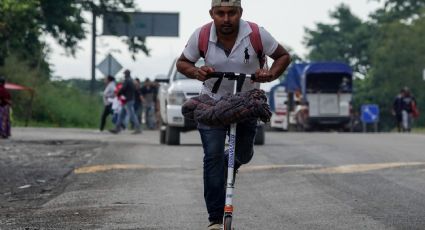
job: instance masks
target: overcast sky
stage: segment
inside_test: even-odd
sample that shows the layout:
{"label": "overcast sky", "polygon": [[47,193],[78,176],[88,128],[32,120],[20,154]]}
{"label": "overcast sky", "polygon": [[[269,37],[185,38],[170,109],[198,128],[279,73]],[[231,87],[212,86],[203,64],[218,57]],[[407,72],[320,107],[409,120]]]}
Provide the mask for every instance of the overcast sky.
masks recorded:
{"label": "overcast sky", "polygon": [[[180,36],[175,38],[147,37],[147,45],[151,50],[150,58],[143,54],[138,54],[136,61],[132,60],[126,46],[119,38],[108,36],[99,36],[97,40],[97,63],[101,62],[109,52],[121,63],[123,67],[131,70],[133,75],[143,79],[147,77],[153,78],[157,75],[167,73],[172,63],[173,59],[180,55],[188,38],[195,29],[211,20],[208,13],[212,1],[208,0],[136,0],[139,10],[147,12],[180,12],[180,26],[179,30]],[[242,7],[244,8],[243,19],[255,22],[265,28],[282,44],[287,47],[291,47],[297,54],[304,56],[307,51],[303,44],[304,28],[314,28],[315,23],[320,22],[330,23],[329,12],[339,4],[344,3],[350,6],[354,14],[364,19],[380,5],[376,1],[366,0],[250,0],[242,0]],[[47,39],[53,53],[49,56],[49,60],[55,75],[65,79],[77,77],[87,79],[91,78],[91,35],[87,35],[88,39],[81,42],[80,47],[75,57],[65,55],[65,51],[51,39]],[[101,34],[102,22],[98,19],[98,34]],[[103,77],[100,71],[95,71],[98,78]]]}

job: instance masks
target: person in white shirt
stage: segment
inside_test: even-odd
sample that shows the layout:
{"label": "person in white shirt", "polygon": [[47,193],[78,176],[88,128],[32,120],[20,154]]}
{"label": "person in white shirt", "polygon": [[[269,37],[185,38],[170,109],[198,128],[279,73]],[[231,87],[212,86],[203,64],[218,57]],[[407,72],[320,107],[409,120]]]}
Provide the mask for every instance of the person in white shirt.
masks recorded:
{"label": "person in white shirt", "polygon": [[[234,81],[223,80],[217,93],[212,93],[212,88],[217,79],[208,79],[208,74],[215,72],[232,72],[250,74],[255,72],[256,82],[245,81],[241,91],[247,91],[254,88],[259,88],[259,83],[273,81],[281,75],[290,63],[290,55],[264,28],[258,27],[262,43],[263,53],[275,60],[269,69],[260,68],[260,61],[250,39],[252,28],[247,22],[241,19],[243,11],[240,0],[212,0],[212,6],[209,12],[213,22],[211,27],[207,53],[203,54],[206,65],[199,68],[195,66],[196,61],[201,58],[199,39],[201,28],[197,29],[190,38],[182,54],[176,63],[178,71],[190,78],[199,80],[204,82],[202,92],[209,95],[218,100],[227,93],[232,93]],[[204,195],[210,222],[208,229],[212,230],[221,228],[224,213],[225,193],[225,170],[227,164],[225,154],[225,141],[228,127],[209,127],[204,124],[199,124],[198,129],[200,133],[204,151]],[[253,155],[253,147],[256,131],[257,121],[254,120],[237,124],[235,170],[241,165],[249,162]]]}
{"label": "person in white shirt", "polygon": [[112,101],[115,96],[115,89],[116,85],[115,82],[115,78],[111,76],[106,76],[105,81],[106,86],[103,92],[103,99],[104,109],[101,118],[100,129],[101,133],[104,129],[106,122],[107,117],[111,114],[113,113],[112,106]]}

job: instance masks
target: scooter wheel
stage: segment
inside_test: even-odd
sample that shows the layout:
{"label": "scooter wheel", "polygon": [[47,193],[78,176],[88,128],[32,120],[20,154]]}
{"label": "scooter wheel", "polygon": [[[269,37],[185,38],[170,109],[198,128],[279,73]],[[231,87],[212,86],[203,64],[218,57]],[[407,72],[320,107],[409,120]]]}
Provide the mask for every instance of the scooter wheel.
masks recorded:
{"label": "scooter wheel", "polygon": [[224,219],[224,227],[223,225],[224,229],[222,230],[232,230],[232,216],[226,216]]}

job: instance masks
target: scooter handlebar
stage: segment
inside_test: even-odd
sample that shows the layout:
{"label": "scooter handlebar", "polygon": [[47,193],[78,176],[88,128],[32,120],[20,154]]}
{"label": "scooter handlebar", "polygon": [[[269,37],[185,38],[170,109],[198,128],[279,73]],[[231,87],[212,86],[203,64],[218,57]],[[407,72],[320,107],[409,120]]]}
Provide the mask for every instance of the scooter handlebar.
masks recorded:
{"label": "scooter handlebar", "polygon": [[247,74],[231,72],[215,72],[207,74],[208,78],[226,78],[230,80],[236,80],[240,78],[249,78],[253,81],[255,81],[255,74]]}

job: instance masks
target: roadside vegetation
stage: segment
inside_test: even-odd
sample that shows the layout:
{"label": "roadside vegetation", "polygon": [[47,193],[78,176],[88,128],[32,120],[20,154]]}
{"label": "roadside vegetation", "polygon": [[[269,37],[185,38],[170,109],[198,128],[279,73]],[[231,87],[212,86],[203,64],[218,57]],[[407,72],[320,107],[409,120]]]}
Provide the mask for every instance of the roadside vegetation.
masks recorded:
{"label": "roadside vegetation", "polygon": [[93,128],[99,126],[99,118],[101,113],[102,105],[100,94],[102,86],[102,82],[97,82],[96,92],[93,96],[88,89],[89,81],[76,81],[80,84],[76,84],[71,80],[49,80],[48,76],[39,71],[30,69],[26,63],[18,60],[16,57],[11,56],[6,59],[6,64],[2,71],[8,77],[8,81],[22,84],[33,89],[34,95],[31,101],[31,91],[11,91],[13,98],[13,111],[14,125],[23,126],[27,125],[32,126],[63,127],[80,127]]}
{"label": "roadside vegetation", "polygon": [[[394,119],[391,113],[393,100],[403,86],[408,86],[417,100],[420,112],[425,113],[425,80],[422,75],[425,68],[425,0],[384,0],[384,7],[371,14],[367,21],[353,15],[348,5],[339,5],[329,15],[334,20],[331,24],[316,23],[316,28],[306,29],[305,44],[310,50],[307,61],[327,61],[332,60],[345,62],[351,65],[356,73],[357,78],[355,82],[354,101],[355,109],[359,111],[360,105],[371,103],[380,105],[381,115],[381,127],[385,130],[391,130],[394,126]],[[425,117],[423,113],[415,123],[417,127],[425,127]]]}

